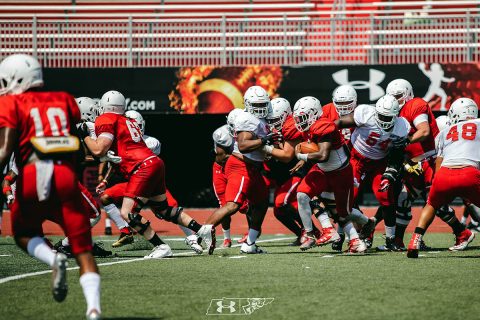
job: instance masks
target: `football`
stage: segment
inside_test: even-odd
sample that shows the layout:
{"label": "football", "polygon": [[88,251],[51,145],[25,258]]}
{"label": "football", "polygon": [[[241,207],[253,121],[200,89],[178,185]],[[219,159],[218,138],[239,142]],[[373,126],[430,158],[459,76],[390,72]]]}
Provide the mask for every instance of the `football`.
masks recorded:
{"label": "football", "polygon": [[300,149],[301,153],[311,153],[319,151],[319,148],[317,144],[312,142],[303,142],[301,143],[300,144]]}

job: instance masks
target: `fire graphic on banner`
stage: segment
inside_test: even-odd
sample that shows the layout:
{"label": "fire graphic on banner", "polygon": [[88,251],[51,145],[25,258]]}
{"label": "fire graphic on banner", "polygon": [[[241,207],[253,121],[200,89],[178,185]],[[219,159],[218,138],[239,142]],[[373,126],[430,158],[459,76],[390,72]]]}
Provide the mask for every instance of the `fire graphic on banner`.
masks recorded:
{"label": "fire graphic on banner", "polygon": [[189,67],[181,68],[177,73],[178,82],[173,90],[169,93],[170,106],[184,114],[209,113],[227,113],[234,108],[243,108],[243,94],[249,86],[258,85],[266,89],[272,99],[278,96],[278,90],[283,79],[283,72],[281,67],[277,66],[264,66],[230,67],[226,68],[207,66],[200,66],[198,67]]}

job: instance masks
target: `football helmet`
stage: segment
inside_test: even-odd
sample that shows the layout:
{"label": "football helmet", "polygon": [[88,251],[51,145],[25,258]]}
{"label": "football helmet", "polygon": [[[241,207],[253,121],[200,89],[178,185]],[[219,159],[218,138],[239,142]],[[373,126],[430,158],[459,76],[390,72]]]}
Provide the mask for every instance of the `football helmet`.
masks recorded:
{"label": "football helmet", "polygon": [[41,65],[34,57],[24,54],[15,54],[7,57],[0,64],[0,95],[9,94],[20,94],[31,88],[40,87],[44,85]]}
{"label": "football helmet", "polygon": [[145,120],[144,120],[142,115],[138,112],[133,110],[130,110],[125,112],[125,116],[131,119],[134,119],[139,126],[143,135],[144,135],[145,127]]}
{"label": "football helmet", "polygon": [[288,115],[292,114],[290,103],[286,99],[282,98],[276,98],[271,101],[271,108],[266,118],[267,122],[271,129],[276,129],[277,131],[281,131],[284,123]]}
{"label": "football helmet", "polygon": [[232,136],[230,133],[229,129],[226,129],[224,125],[214,131],[212,135],[212,137],[215,143],[220,146],[223,147],[227,148],[231,147],[234,141]]}
{"label": "football helmet", "polygon": [[404,79],[395,79],[388,84],[386,89],[386,93],[393,96],[397,99],[399,106],[400,110],[405,104],[405,103],[413,99],[413,89],[411,83]]}
{"label": "football helmet", "polygon": [[244,100],[245,110],[253,115],[258,118],[265,118],[268,114],[271,107],[270,99],[268,94],[265,89],[259,86],[252,86],[247,89],[244,95]]}
{"label": "football helmet", "polygon": [[442,115],[436,118],[436,120],[437,126],[439,130],[440,131],[441,131],[447,127],[448,125],[449,127],[449,117],[446,115]]}
{"label": "football helmet", "polygon": [[380,98],[377,102],[375,106],[375,120],[377,124],[381,129],[385,130],[389,130],[394,127],[395,122],[400,110],[398,101],[394,96],[387,94]]}
{"label": "football helmet", "polygon": [[117,91],[112,90],[107,92],[102,96],[102,97],[100,101],[100,106],[102,110],[102,113],[109,113],[124,114],[125,112],[126,106],[126,102],[124,97],[121,93]]}
{"label": "football helmet", "polygon": [[334,90],[332,100],[335,107],[340,117],[349,114],[353,112],[357,105],[357,94],[354,88],[350,85],[341,85]]}
{"label": "football helmet", "polygon": [[230,134],[233,138],[234,134],[234,124],[235,120],[238,116],[240,114],[244,112],[244,111],[245,110],[236,108],[231,111],[230,112],[227,117],[227,123]]}
{"label": "football helmet", "polygon": [[293,116],[296,128],[301,132],[307,131],[316,120],[321,116],[323,112],[322,107],[320,101],[316,98],[311,96],[307,96],[298,100],[295,104],[293,111]]}
{"label": "football helmet", "polygon": [[75,99],[80,110],[81,115],[81,119],[86,121],[89,122],[95,122],[95,120],[98,115],[96,102],[92,99],[88,97],[80,97]]}
{"label": "football helmet", "polygon": [[472,99],[466,98],[459,98],[453,102],[448,112],[448,116],[450,125],[456,124],[459,122],[478,118],[478,107],[476,103]]}

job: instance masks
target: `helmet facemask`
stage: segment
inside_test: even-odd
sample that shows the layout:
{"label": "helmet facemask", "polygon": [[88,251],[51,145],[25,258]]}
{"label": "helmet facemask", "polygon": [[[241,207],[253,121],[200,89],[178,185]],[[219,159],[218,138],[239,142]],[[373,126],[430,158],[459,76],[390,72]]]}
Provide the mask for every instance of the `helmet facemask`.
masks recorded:
{"label": "helmet facemask", "polygon": [[345,101],[336,101],[334,100],[333,102],[335,107],[337,111],[340,116],[344,116],[354,112],[356,105],[357,104],[355,100]]}
{"label": "helmet facemask", "polygon": [[387,115],[376,112],[375,114],[375,118],[376,122],[381,129],[386,131],[390,131],[393,127],[395,122],[396,116],[391,115]]}
{"label": "helmet facemask", "polygon": [[246,107],[247,111],[253,115],[258,118],[266,118],[268,114],[269,110],[270,102],[258,102],[252,103],[248,101],[246,101]]}
{"label": "helmet facemask", "polygon": [[315,121],[316,119],[315,115],[313,111],[314,110],[308,110],[306,113],[302,112],[298,115],[294,114],[294,118],[295,126],[296,127],[298,131],[303,132],[307,131]]}

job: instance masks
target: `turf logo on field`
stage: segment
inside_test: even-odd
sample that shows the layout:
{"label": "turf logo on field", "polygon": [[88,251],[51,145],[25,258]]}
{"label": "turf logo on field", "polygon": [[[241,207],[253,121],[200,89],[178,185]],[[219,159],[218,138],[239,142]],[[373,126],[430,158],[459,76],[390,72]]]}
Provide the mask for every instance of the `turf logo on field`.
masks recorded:
{"label": "turf logo on field", "polygon": [[206,315],[249,315],[261,308],[273,302],[275,298],[223,298],[219,299],[212,299],[208,309]]}

